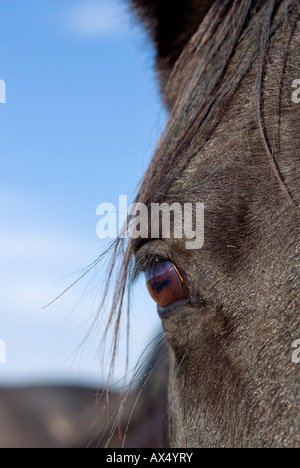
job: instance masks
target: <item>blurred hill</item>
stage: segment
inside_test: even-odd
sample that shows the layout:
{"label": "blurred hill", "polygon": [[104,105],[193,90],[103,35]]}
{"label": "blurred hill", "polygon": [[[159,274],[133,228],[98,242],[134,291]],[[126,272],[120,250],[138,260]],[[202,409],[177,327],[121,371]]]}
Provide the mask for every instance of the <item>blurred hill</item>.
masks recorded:
{"label": "blurred hill", "polygon": [[[163,440],[166,400],[166,384],[167,370],[165,362],[156,367],[158,357],[155,353],[139,385],[127,395],[126,404],[122,405],[123,394],[100,392],[95,389],[66,386],[38,386],[19,388],[0,388],[0,448],[68,448],[103,447],[107,445],[112,448],[118,448],[122,446],[124,436],[126,432],[125,447],[130,448],[158,448],[163,447]],[[155,369],[148,380],[148,369]],[[119,419],[117,416],[121,406],[123,408]]]}

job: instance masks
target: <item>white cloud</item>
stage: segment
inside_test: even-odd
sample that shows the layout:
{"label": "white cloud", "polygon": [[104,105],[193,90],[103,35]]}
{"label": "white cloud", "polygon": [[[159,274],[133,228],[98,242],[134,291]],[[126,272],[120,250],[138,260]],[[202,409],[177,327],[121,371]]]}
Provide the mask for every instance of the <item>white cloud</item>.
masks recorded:
{"label": "white cloud", "polygon": [[43,232],[41,229],[33,230],[27,227],[18,231],[4,230],[0,233],[0,254],[2,259],[17,259],[31,257],[34,255],[38,258],[43,255],[43,260],[56,261],[64,257],[64,261],[74,259],[74,252],[77,252],[77,261],[78,259],[78,254],[87,261],[88,257],[92,250],[84,240],[79,238],[72,238],[66,234],[54,232]]}
{"label": "white cloud", "polygon": [[115,36],[126,31],[128,24],[128,16],[123,5],[113,0],[108,1],[106,0],[89,0],[76,5],[73,8],[66,12],[64,24],[69,33],[79,37],[88,38],[111,36]]}
{"label": "white cloud", "polygon": [[[56,232],[46,232],[36,229],[24,228],[18,232],[7,229],[0,234],[0,256],[1,262],[0,275],[2,308],[13,310],[14,313],[31,310],[36,312],[78,277],[79,276],[75,274],[58,281],[63,275],[69,275],[86,267],[89,262],[94,260],[96,256],[95,250],[83,239],[69,236],[65,234]],[[75,296],[71,294],[72,300],[76,302]]]}

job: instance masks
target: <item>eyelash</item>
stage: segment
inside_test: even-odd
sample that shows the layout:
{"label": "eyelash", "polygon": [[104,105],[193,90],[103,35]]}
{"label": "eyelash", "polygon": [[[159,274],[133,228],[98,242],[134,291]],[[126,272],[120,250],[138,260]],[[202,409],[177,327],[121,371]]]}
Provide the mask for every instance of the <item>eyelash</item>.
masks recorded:
{"label": "eyelash", "polygon": [[161,261],[168,261],[173,262],[169,258],[160,256],[161,255],[153,254],[147,254],[147,255],[140,257],[136,263],[133,270],[132,277],[133,282],[134,282],[139,278],[141,274],[145,273],[147,269],[153,267],[157,263]]}

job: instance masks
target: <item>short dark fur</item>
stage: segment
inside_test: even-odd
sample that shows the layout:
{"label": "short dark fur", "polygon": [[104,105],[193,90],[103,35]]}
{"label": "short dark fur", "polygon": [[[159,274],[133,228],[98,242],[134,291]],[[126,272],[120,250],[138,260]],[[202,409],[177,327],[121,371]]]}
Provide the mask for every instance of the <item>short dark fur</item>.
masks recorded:
{"label": "short dark fur", "polygon": [[[169,382],[168,444],[177,447],[300,447],[299,425],[300,367],[292,363],[292,342],[300,337],[299,288],[299,218],[300,106],[293,105],[291,83],[300,76],[300,36],[299,3],[295,0],[217,0],[213,2],[189,1],[164,2],[135,0],[134,5],[150,27],[158,52],[158,68],[163,77],[162,82],[163,97],[169,108],[170,118],[144,180],[137,199],[147,204],[154,202],[203,202],[205,206],[205,245],[200,251],[187,251],[180,240],[155,241],[146,243],[130,243],[125,253],[111,319],[116,316],[116,343],[125,291],[134,254],[137,262],[136,270],[142,270],[148,258],[155,255],[173,262],[199,298],[199,304],[181,306],[163,321],[169,352],[170,375]],[[115,255],[123,248],[120,240],[116,247]]]}
{"label": "short dark fur", "polygon": [[135,9],[137,9],[139,15],[144,21],[151,34],[156,46],[157,54],[157,68],[161,78],[162,88],[166,85],[170,72],[180,55],[184,47],[190,38],[197,30],[203,18],[214,1],[212,0],[133,0],[132,3]]}

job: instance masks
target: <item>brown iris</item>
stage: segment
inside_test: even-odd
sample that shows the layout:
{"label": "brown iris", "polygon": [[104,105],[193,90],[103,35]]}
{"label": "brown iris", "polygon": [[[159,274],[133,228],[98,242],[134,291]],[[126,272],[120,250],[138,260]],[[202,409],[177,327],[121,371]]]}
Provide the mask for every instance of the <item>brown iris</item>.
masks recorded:
{"label": "brown iris", "polygon": [[160,307],[166,307],[176,302],[190,298],[190,290],[175,266],[171,262],[162,260],[157,262],[149,267],[145,272],[147,288],[151,296]]}

